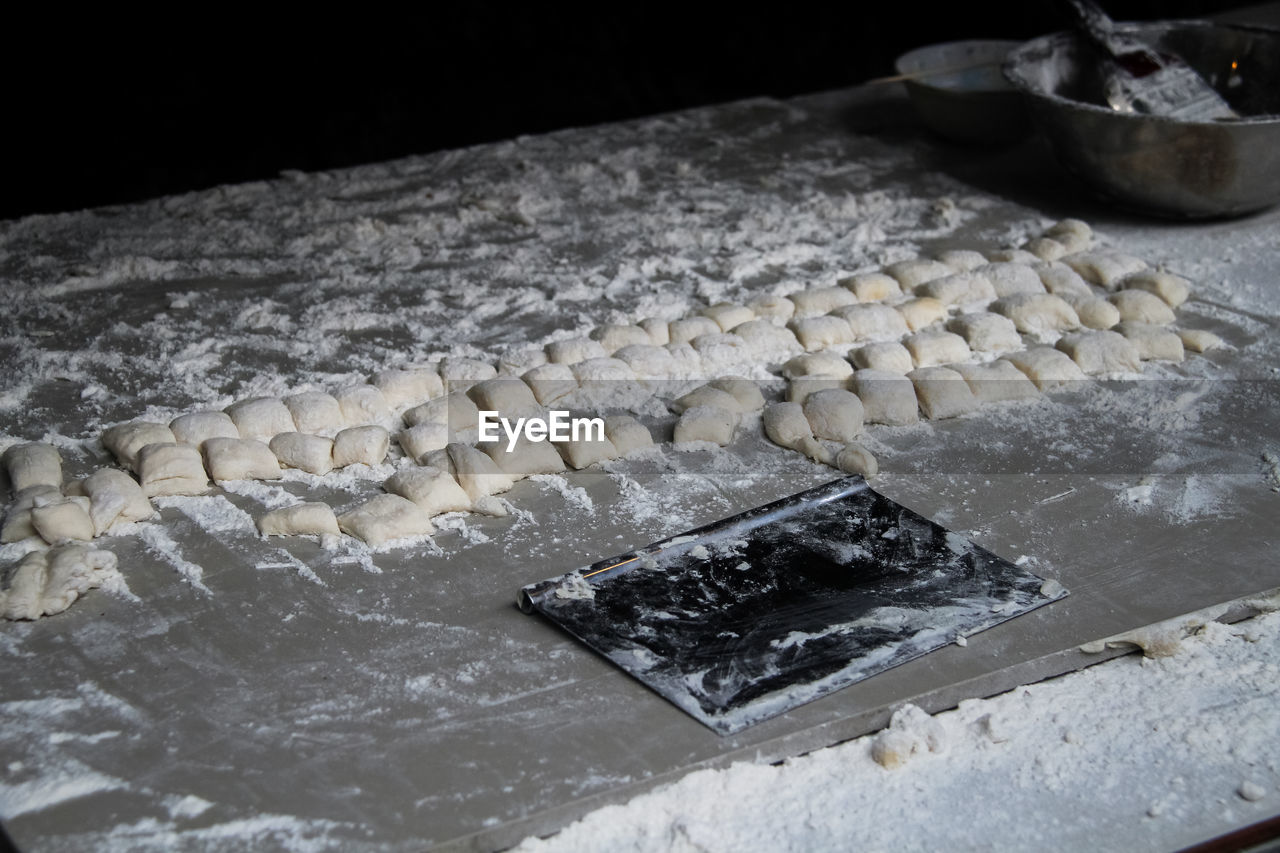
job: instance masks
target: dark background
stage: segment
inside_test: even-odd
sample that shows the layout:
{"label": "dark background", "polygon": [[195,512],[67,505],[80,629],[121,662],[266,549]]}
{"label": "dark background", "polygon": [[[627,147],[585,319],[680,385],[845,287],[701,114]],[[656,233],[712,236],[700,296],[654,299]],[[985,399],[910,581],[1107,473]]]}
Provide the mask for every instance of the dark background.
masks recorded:
{"label": "dark background", "polygon": [[[93,20],[78,12],[24,25],[9,21],[0,37],[6,119],[0,126],[5,154],[0,219],[131,201],[227,183],[274,177],[283,169],[318,170],[388,159],[576,125],[585,125],[758,95],[784,96],[846,86],[892,72],[893,57],[917,45],[963,38],[1028,38],[1065,27],[1067,21],[1054,2],[929,3],[883,1],[819,7],[792,3],[752,12],[745,5],[718,10],[632,5],[586,12],[555,7],[432,11],[429,16],[406,18],[385,10],[346,7],[339,18],[265,19],[257,13],[183,7],[184,22],[171,11],[130,22],[114,16]],[[1247,4],[1219,0],[1111,0],[1105,5],[1117,19],[1198,17]]]}

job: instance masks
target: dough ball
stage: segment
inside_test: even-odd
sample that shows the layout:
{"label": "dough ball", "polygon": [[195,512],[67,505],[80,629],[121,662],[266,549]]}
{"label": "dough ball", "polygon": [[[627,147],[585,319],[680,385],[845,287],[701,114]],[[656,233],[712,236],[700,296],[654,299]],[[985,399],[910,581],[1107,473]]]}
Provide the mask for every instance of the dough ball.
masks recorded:
{"label": "dough ball", "polygon": [[861,400],[852,392],[842,389],[826,389],[810,394],[804,401],[803,410],[815,437],[841,442],[849,442],[862,432],[864,410]]}
{"label": "dough ball", "polygon": [[649,343],[656,346],[664,346],[670,342],[670,333],[668,321],[652,318],[648,318],[640,321],[639,326],[644,329],[649,336]]}
{"label": "dough ball", "polygon": [[262,536],[310,536],[339,535],[340,531],[336,517],[332,509],[324,502],[305,502],[298,504],[269,511],[258,519],[257,526]]}
{"label": "dough ball", "polygon": [[118,574],[116,557],[109,552],[91,549],[83,545],[70,544],[46,550],[29,553],[19,563],[7,591],[0,594],[0,611],[9,620],[32,620],[62,612],[89,589],[101,586]]}
{"label": "dough ball", "polygon": [[791,320],[788,325],[803,348],[809,352],[851,342],[854,338],[849,322],[837,316],[827,315],[828,316],[809,317]]}
{"label": "dough ball", "polygon": [[737,400],[740,411],[744,413],[758,411],[764,407],[765,400],[756,382],[740,377],[728,376],[715,379],[707,383],[710,387],[724,391],[730,394]]}
{"label": "dough ball", "polygon": [[763,411],[762,422],[767,437],[776,444],[785,448],[794,449],[798,447],[801,440],[814,438],[812,430],[801,403],[789,402],[781,402],[768,405]]}
{"label": "dough ball", "polygon": [[760,294],[748,300],[748,307],[754,312],[757,317],[773,321],[777,324],[783,324],[795,315],[795,305],[788,297],[769,294]]}
{"label": "dough ball", "polygon": [[842,286],[830,286],[803,290],[788,294],[795,308],[794,318],[816,317],[827,314],[839,307],[856,303],[858,300],[852,291]]}
{"label": "dough ball", "polygon": [[1087,282],[1104,287],[1109,290],[1115,290],[1123,278],[1147,268],[1147,264],[1139,258],[1116,251],[1099,250],[1101,251],[1081,252],[1070,254],[1061,259]]}
{"label": "dough ball", "polygon": [[937,260],[945,264],[952,270],[956,272],[966,272],[974,270],[987,264],[988,260],[982,253],[972,250],[947,250],[938,253]]}
{"label": "dough ball", "polygon": [[913,259],[894,263],[885,268],[884,272],[897,280],[904,291],[911,292],[919,285],[931,280],[951,274],[953,270],[943,262],[927,259]]}
{"label": "dough ball", "polygon": [[1079,296],[1068,294],[1062,298],[1075,310],[1081,326],[1092,329],[1109,329],[1116,325],[1120,320],[1119,310],[1109,301],[1093,295]]}
{"label": "dough ball", "polygon": [[905,375],[914,368],[910,352],[898,341],[887,341],[867,344],[852,351],[851,358],[854,365],[859,368],[883,371]]}
{"label": "dough ball", "polygon": [[[213,438],[206,441],[203,447],[206,468],[211,478],[217,482],[251,479],[259,480],[278,479],[282,476],[278,461],[268,445],[254,439]],[[143,486],[147,489],[147,476],[143,471]],[[147,494],[157,494],[149,489]]]}
{"label": "dough ball", "polygon": [[334,434],[346,425],[339,402],[332,395],[322,392],[304,392],[287,397],[282,401],[292,417],[293,427],[282,432],[296,431],[307,434]]}
{"label": "dough ball", "polygon": [[650,344],[625,346],[614,353],[614,357],[628,365],[639,380],[663,380],[671,378],[675,368],[675,362],[671,353],[664,347]]}
{"label": "dough ball", "polygon": [[373,548],[395,540],[428,535],[434,532],[434,527],[427,513],[414,502],[395,494],[380,494],[337,518],[338,527],[342,532],[361,540]]}
{"label": "dough ball", "polygon": [[333,453],[334,441],[326,437],[295,432],[280,434],[272,438],[268,445],[281,465],[305,471],[314,475],[323,476],[333,469]]}
{"label": "dough ball", "polygon": [[636,451],[653,447],[654,443],[649,429],[633,417],[626,415],[613,415],[605,418],[605,436],[613,445],[618,454],[625,457]]}
{"label": "dough ball", "polygon": [[1166,325],[1175,322],[1175,314],[1163,299],[1153,293],[1138,289],[1130,289],[1112,294],[1109,299],[1119,312],[1121,321],[1158,325]]}
{"label": "dough ball", "polygon": [[1199,353],[1225,346],[1224,342],[1218,335],[1205,330],[1181,329],[1176,331],[1183,343],[1184,349]]}
{"label": "dough ball", "polygon": [[939,301],[930,297],[919,297],[907,301],[897,306],[897,310],[909,331],[917,331],[945,318],[947,311],[946,306]]}
{"label": "dough ball", "polygon": [[90,517],[97,535],[102,535],[118,524],[140,521],[154,517],[155,511],[142,486],[128,474],[119,470],[107,468],[96,471],[80,483],[80,489],[90,501]]}
{"label": "dough ball", "polygon": [[735,411],[709,406],[698,406],[685,411],[675,425],[673,441],[676,445],[702,441],[709,442],[722,446],[731,444],[740,415]]}
{"label": "dough ball", "polygon": [[545,406],[577,390],[578,382],[570,366],[559,363],[549,363],[531,369],[521,377],[529,387],[538,403]]}
{"label": "dough ball", "polygon": [[716,334],[721,331],[720,326],[711,318],[703,316],[695,316],[671,321],[669,325],[669,343],[674,344],[691,342],[696,337],[706,334]]}
{"label": "dough ball", "polygon": [[1081,297],[1092,297],[1096,295],[1090,285],[1072,269],[1065,264],[1054,262],[1040,264],[1033,267],[1047,292],[1065,298],[1070,296]]}
{"label": "dough ball", "polygon": [[190,445],[171,443],[161,443],[148,445],[141,450],[138,462],[138,471],[142,489],[147,497],[178,495],[202,495],[209,489],[209,478],[202,460],[202,449],[207,453],[210,447],[219,443],[237,446],[243,442],[249,442],[262,448],[279,477],[278,464],[268,448],[257,441],[214,437],[206,440],[200,449]]}
{"label": "dough ball", "polygon": [[464,391],[455,391],[444,396],[435,398],[405,411],[402,416],[407,426],[413,427],[422,424],[432,424],[443,425],[452,433],[462,433],[468,430],[479,430],[479,410]]}
{"label": "dough ball", "polygon": [[716,407],[740,413],[741,409],[737,399],[732,394],[708,385],[703,385],[672,401],[668,406],[672,411],[678,414],[695,407],[702,406]]}
{"label": "dough ball", "polygon": [[439,370],[445,392],[464,391],[477,382],[493,378],[497,375],[496,367],[488,362],[465,358],[447,358],[442,362]]}
{"label": "dough ball", "polygon": [[597,431],[593,429],[578,438],[565,442],[556,442],[554,446],[568,466],[576,470],[580,470],[594,464],[616,458],[619,454],[618,450],[607,437],[603,430]]}
{"label": "dough ball", "polygon": [[615,358],[606,357],[590,359],[571,365],[571,370],[581,387],[592,383],[605,383],[631,381],[636,378],[634,372],[627,363]]}
{"label": "dough ball", "polygon": [[444,450],[430,453],[423,459],[427,464],[450,473],[473,501],[482,496],[508,491],[514,483],[511,477],[500,469],[487,455],[472,447],[457,442],[449,444]]}
{"label": "dough ball", "polygon": [[734,331],[745,343],[750,350],[759,356],[766,356],[794,351],[801,345],[793,332],[786,327],[777,325],[765,319],[758,319],[747,322],[735,327]]}
{"label": "dough ball", "polygon": [[988,253],[989,260],[993,263],[1012,263],[1030,266],[1041,262],[1043,259],[1037,255],[1025,249],[1019,249],[1005,248]]}
{"label": "dough ball", "polygon": [[1041,334],[1079,327],[1080,321],[1074,309],[1062,298],[1045,293],[1022,293],[1002,298],[990,304],[991,310],[1012,320],[1018,331],[1028,334]]}
{"label": "dough ball", "polygon": [[1060,221],[1045,231],[1045,236],[1052,238],[1063,244],[1072,253],[1083,251],[1088,248],[1092,241],[1093,232],[1090,226],[1082,220],[1071,218]]}
{"label": "dough ball", "polygon": [[434,368],[419,367],[417,368],[397,368],[384,370],[376,373],[371,377],[371,384],[380,390],[386,403],[393,408],[400,408],[420,403],[443,394],[443,381]]}
{"label": "dough ball", "polygon": [[512,344],[503,348],[499,355],[497,363],[497,372],[499,376],[518,376],[530,369],[539,365],[547,363],[546,351],[542,346],[526,344]]}
{"label": "dough ball", "polygon": [[347,428],[337,433],[333,441],[332,456],[334,468],[341,468],[356,464],[374,466],[382,464],[389,450],[390,436],[387,430],[378,425],[366,425]]}
{"label": "dough ball", "polygon": [[1073,382],[1082,381],[1086,378],[1078,365],[1065,353],[1051,347],[1040,346],[1004,355],[1002,359],[1012,364],[1031,380],[1041,392]]}
{"label": "dough ball", "polygon": [[996,298],[996,293],[990,280],[978,270],[969,272],[955,273],[921,284],[915,291],[917,296],[934,298],[946,305],[968,304],[978,302],[986,303]]}
{"label": "dough ball", "polygon": [[240,438],[239,431],[229,415],[221,411],[200,411],[179,416],[170,422],[169,427],[177,443],[191,445],[198,448],[207,439],[216,437],[229,438]]}
{"label": "dough ball", "polygon": [[390,420],[391,414],[390,407],[382,393],[376,386],[365,384],[345,387],[335,391],[334,396],[338,403],[346,426],[359,426],[369,424],[379,424]]}
{"label": "dough ball", "polygon": [[928,330],[913,334],[904,340],[904,345],[911,355],[914,364],[918,367],[926,367],[964,360],[970,356],[970,350],[964,339],[957,334],[940,330]]}
{"label": "dough ball", "polygon": [[819,377],[847,378],[853,374],[853,368],[848,361],[833,353],[827,352],[814,352],[796,356],[784,363],[781,372],[784,378],[791,379],[808,376]]}
{"label": "dough ball", "polygon": [[914,384],[905,375],[873,369],[863,369],[856,373],[853,380],[854,390],[863,405],[864,418],[865,422],[895,426],[914,424],[918,421],[918,405]]}
{"label": "dough ball", "polygon": [[20,541],[38,535],[32,524],[32,509],[36,506],[60,501],[63,497],[61,490],[55,486],[47,485],[32,485],[16,493],[14,501],[7,510],[3,526],[0,530],[0,543],[8,543]]}
{"label": "dough ball", "polygon": [[971,350],[979,352],[1000,352],[1021,349],[1024,344],[1013,321],[999,314],[983,312],[969,314],[959,315],[948,322],[947,327],[950,331],[961,336]]}
{"label": "dough ball", "polygon": [[879,468],[877,459],[869,450],[859,443],[848,443],[835,456],[835,467],[849,474],[858,474],[869,480],[875,477],[878,473]]}
{"label": "dough ball", "polygon": [[88,541],[95,537],[95,530],[90,515],[90,499],[83,497],[68,497],[54,500],[47,503],[36,503],[30,510],[31,526],[39,536],[51,545],[70,540]]}
{"label": "dough ball", "polygon": [[1177,333],[1163,326],[1139,323],[1123,322],[1116,326],[1116,330],[1133,344],[1142,360],[1160,360],[1176,362],[1182,362],[1185,356],[1182,340]]}
{"label": "dough ball", "polygon": [[30,442],[11,446],[4,453],[2,459],[10,480],[11,488],[15,494],[33,486],[42,485],[61,487],[63,479],[61,458],[57,449],[49,444]]}
{"label": "dough ball", "polygon": [[943,367],[926,367],[916,369],[908,375],[915,387],[919,406],[927,418],[934,420],[956,417],[974,409],[977,405],[977,401],[968,385],[960,374],[951,369]]}
{"label": "dough ball", "polygon": [[224,410],[235,424],[241,438],[267,440],[279,433],[295,431],[297,427],[289,410],[282,401],[274,397],[256,397],[233,403]]}
{"label": "dough ball", "polygon": [[1008,361],[997,360],[988,363],[980,364],[956,364],[951,367],[965,379],[978,402],[989,403],[1019,400],[1036,399],[1041,395],[1036,387],[1024,373]]}
{"label": "dough ball", "polygon": [[466,512],[472,507],[472,499],[449,473],[432,466],[405,468],[393,475],[383,486],[387,491],[413,501],[430,516],[451,512]]}
{"label": "dough ball", "polygon": [[701,313],[715,321],[722,331],[728,332],[737,326],[754,319],[757,314],[750,308],[726,302],[720,302],[703,309]]}
{"label": "dough ball", "polygon": [[512,377],[500,377],[477,383],[466,392],[480,411],[495,411],[506,417],[519,417],[531,415],[541,410],[538,402],[529,386],[520,379]]}
{"label": "dough ball", "polygon": [[428,453],[445,448],[449,441],[449,430],[446,425],[428,422],[404,429],[398,434],[397,439],[406,456],[416,462]]}
{"label": "dough ball", "polygon": [[545,440],[534,442],[521,433],[512,449],[508,449],[508,440],[505,433],[498,442],[482,442],[476,446],[492,459],[500,470],[509,475],[515,481],[537,474],[557,474],[565,471],[565,463],[553,444]]}
{"label": "dough ball", "polygon": [[1024,244],[1022,248],[1041,261],[1050,262],[1058,260],[1069,253],[1067,247],[1061,242],[1051,237],[1046,236],[1031,239]]}
{"label": "dough ball", "polygon": [[605,355],[612,355],[619,349],[625,346],[636,344],[651,344],[651,339],[649,333],[641,327],[636,325],[606,324],[596,328],[591,332],[590,337],[600,343]]}
{"label": "dough ball", "polygon": [[741,365],[754,361],[754,354],[744,339],[732,332],[698,336],[690,344],[699,352],[706,370],[710,372],[716,372],[722,369],[734,369]]}
{"label": "dough ball", "polygon": [[1093,330],[1066,335],[1057,342],[1057,348],[1071,357],[1085,374],[1093,375],[1119,373],[1141,373],[1140,356],[1133,343],[1117,332],[1108,330]]}
{"label": "dough ball", "polygon": [[103,443],[115,456],[122,465],[132,470],[136,470],[138,453],[145,445],[160,443],[175,443],[175,437],[171,430],[163,424],[140,421],[112,426],[104,432],[102,438]]}
{"label": "dough ball", "polygon": [[1141,290],[1154,294],[1162,300],[1171,308],[1177,308],[1186,301],[1190,294],[1190,282],[1186,279],[1170,273],[1154,270],[1144,270],[1125,277],[1120,283],[1120,288]]}
{"label": "dough ball", "polygon": [[853,293],[859,303],[879,302],[901,296],[902,292],[900,284],[891,276],[878,272],[854,275],[840,280],[838,284]]}
{"label": "dough ball", "polygon": [[817,376],[796,377],[788,383],[786,396],[789,402],[803,403],[809,395],[818,391],[835,388],[840,389],[847,389],[849,382],[847,378],[841,378]]}
{"label": "dough ball", "polygon": [[1045,288],[1037,271],[1025,263],[998,262],[989,264],[974,271],[974,274],[981,274],[990,282],[997,298],[1004,298],[1020,294],[1030,294],[1045,293]]}

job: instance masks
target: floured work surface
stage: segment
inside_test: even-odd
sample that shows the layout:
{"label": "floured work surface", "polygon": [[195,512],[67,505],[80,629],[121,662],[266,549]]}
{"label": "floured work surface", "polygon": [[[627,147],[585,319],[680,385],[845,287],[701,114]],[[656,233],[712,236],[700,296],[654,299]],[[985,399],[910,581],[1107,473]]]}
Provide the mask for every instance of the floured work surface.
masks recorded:
{"label": "floured work surface", "polygon": [[378,490],[377,478],[331,477],[325,491],[299,479],[162,502],[162,522],[108,539],[135,600],[93,592],[60,616],[2,626],[1,763],[5,825],[20,845],[41,847],[323,842],[340,849],[414,849],[451,840],[498,847],[698,767],[794,755],[883,725],[892,707],[909,699],[931,710],[1090,663],[1079,645],[1280,585],[1273,535],[1280,505],[1277,437],[1276,211],[1240,222],[1191,226],[1131,223],[1083,202],[1036,152],[951,152],[890,125],[876,138],[854,135],[845,123],[865,107],[860,92],[785,105],[757,102],[432,156],[348,173],[222,189],[142,206],[8,223],[0,232],[0,273],[24,294],[3,322],[5,434],[59,442],[71,476],[108,462],[91,442],[105,425],[150,414],[158,420],[250,395],[353,380],[402,360],[492,351],[499,343],[607,322],[615,311],[636,317],[793,285],[942,248],[1017,246],[1032,225],[1070,214],[1090,220],[1110,243],[1191,277],[1198,289],[1180,313],[1233,346],[1125,383],[1095,383],[1030,404],[988,407],[961,419],[874,431],[868,442],[881,460],[877,490],[1072,591],[1072,596],[730,737],[720,738],[551,627],[522,615],[510,602],[517,587],[793,493],[833,476],[748,430],[726,451],[656,452],[591,473],[524,480],[507,495],[521,515],[454,523],[427,545],[383,553],[256,537],[253,518],[304,496],[344,505]]}

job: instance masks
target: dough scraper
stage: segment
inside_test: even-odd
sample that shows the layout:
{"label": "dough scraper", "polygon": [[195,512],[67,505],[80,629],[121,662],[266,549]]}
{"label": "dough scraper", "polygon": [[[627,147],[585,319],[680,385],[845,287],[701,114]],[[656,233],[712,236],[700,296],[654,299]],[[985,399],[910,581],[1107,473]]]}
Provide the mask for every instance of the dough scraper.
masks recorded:
{"label": "dough scraper", "polygon": [[733,733],[1065,596],[1067,591],[982,548],[871,489],[861,476],[843,478],[691,531],[521,589],[516,600],[523,611],[545,617],[719,734]]}

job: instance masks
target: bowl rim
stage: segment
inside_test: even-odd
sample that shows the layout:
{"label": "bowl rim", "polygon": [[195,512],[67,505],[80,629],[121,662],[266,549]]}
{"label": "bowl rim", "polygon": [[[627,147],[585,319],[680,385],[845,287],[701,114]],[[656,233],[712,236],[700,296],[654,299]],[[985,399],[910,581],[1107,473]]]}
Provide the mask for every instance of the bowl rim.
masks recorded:
{"label": "bowl rim", "polygon": [[[1114,116],[1121,120],[1142,120],[1178,126],[1203,126],[1210,127],[1267,126],[1280,124],[1280,114],[1244,117],[1229,121],[1192,121],[1157,115],[1120,112],[1099,104],[1071,99],[1036,87],[1020,71],[1020,65],[1038,64],[1053,56],[1057,45],[1078,37],[1074,30],[1062,30],[1035,38],[1022,43],[1011,51],[1002,66],[1002,74],[1020,93],[1035,100],[1044,101],[1098,115]],[[1116,29],[1136,31],[1154,27],[1170,29],[1214,29],[1239,31],[1262,34],[1273,37],[1280,41],[1280,29],[1248,24],[1223,23],[1193,19],[1117,22]],[[1033,59],[1027,55],[1050,50],[1045,57]]]}
{"label": "bowl rim", "polygon": [[[1004,47],[1004,57],[991,59],[991,64],[1003,69],[1003,65],[1011,52],[1025,43],[1015,39],[962,39],[916,46],[895,58],[893,65],[896,74],[908,74],[932,70],[945,71],[947,66],[941,66],[935,69],[924,68],[908,69],[903,67],[903,61],[929,51],[959,46]],[[1008,91],[1003,89],[961,89],[931,85],[927,77],[923,79],[910,79],[902,82],[938,91],[962,94],[989,92],[1003,92]]]}

